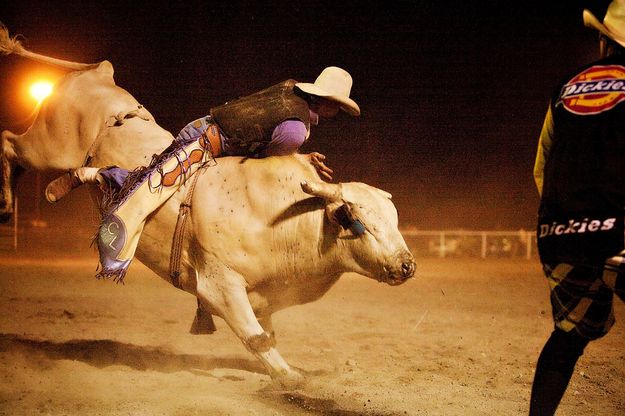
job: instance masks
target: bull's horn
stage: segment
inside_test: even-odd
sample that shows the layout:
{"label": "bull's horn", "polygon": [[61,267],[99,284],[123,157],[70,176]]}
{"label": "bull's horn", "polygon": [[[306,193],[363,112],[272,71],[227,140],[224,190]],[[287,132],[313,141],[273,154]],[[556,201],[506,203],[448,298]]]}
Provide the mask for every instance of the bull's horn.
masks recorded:
{"label": "bull's horn", "polygon": [[57,202],[74,189],[85,183],[102,183],[102,179],[98,168],[88,167],[82,167],[69,172],[50,182],[46,188],[45,193],[46,199],[50,202]]}
{"label": "bull's horn", "polygon": [[7,27],[0,21],[0,54],[4,55],[15,54],[31,59],[53,65],[59,66],[66,69],[75,70],[86,70],[98,67],[99,63],[95,64],[87,64],[63,60],[50,57],[32,52],[24,48],[16,36],[10,37]]}
{"label": "bull's horn", "polygon": [[307,181],[301,183],[301,187],[304,192],[311,195],[323,198],[330,202],[337,202],[342,200],[342,189],[340,184],[331,184],[323,182],[305,182]]}

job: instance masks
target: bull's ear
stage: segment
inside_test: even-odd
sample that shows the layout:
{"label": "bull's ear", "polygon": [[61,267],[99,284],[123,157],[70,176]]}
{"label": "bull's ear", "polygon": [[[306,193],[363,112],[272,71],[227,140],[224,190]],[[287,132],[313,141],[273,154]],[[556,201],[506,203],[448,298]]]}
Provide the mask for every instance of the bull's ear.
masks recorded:
{"label": "bull's ear", "polygon": [[341,202],[343,198],[342,192],[342,188],[341,184],[334,184],[322,182],[318,182],[302,182],[301,185],[302,190],[307,194],[323,198],[330,203]]}

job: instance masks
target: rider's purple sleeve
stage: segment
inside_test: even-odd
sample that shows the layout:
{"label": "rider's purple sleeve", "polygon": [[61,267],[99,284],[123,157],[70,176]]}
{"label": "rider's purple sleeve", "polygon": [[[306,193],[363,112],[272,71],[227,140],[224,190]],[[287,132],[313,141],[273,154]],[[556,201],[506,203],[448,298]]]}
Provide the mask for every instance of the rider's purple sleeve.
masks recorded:
{"label": "rider's purple sleeve", "polygon": [[106,183],[111,189],[115,190],[119,190],[130,171],[116,166],[111,167],[104,168],[99,171],[100,175],[105,179]]}
{"label": "rider's purple sleeve", "polygon": [[299,120],[286,120],[278,125],[274,130],[272,134],[272,139],[264,152],[266,156],[279,155],[286,155],[296,153],[301,146],[305,141],[308,133],[305,124]]}

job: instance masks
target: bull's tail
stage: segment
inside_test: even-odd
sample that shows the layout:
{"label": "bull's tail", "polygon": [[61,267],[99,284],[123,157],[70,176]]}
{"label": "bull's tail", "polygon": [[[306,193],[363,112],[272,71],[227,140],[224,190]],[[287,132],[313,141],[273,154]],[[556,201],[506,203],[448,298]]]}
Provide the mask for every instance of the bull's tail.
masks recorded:
{"label": "bull's tail", "polygon": [[86,70],[98,67],[99,63],[93,64],[88,64],[69,61],[54,58],[32,52],[24,48],[17,36],[10,37],[8,29],[1,21],[0,23],[0,55],[16,54],[30,59],[71,70]]}

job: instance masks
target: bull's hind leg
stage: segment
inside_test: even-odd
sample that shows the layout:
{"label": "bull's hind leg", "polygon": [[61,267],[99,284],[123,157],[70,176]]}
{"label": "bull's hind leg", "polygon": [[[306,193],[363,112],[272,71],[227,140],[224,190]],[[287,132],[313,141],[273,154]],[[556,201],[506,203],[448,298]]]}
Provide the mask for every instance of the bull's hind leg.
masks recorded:
{"label": "bull's hind leg", "polygon": [[16,164],[16,154],[14,148],[14,140],[19,137],[15,134],[5,129],[0,136],[0,223],[4,223],[10,220],[14,211],[14,191],[21,168]]}
{"label": "bull's hind leg", "polygon": [[207,265],[212,270],[203,270],[198,273],[197,284],[197,296],[205,309],[223,318],[247,348],[251,352],[263,363],[272,378],[284,387],[291,388],[298,386],[304,381],[301,374],[289,366],[275,347],[275,340],[271,334],[266,332],[259,323],[254,313],[246,292],[244,278],[239,274],[224,267],[218,267],[219,271]]}

